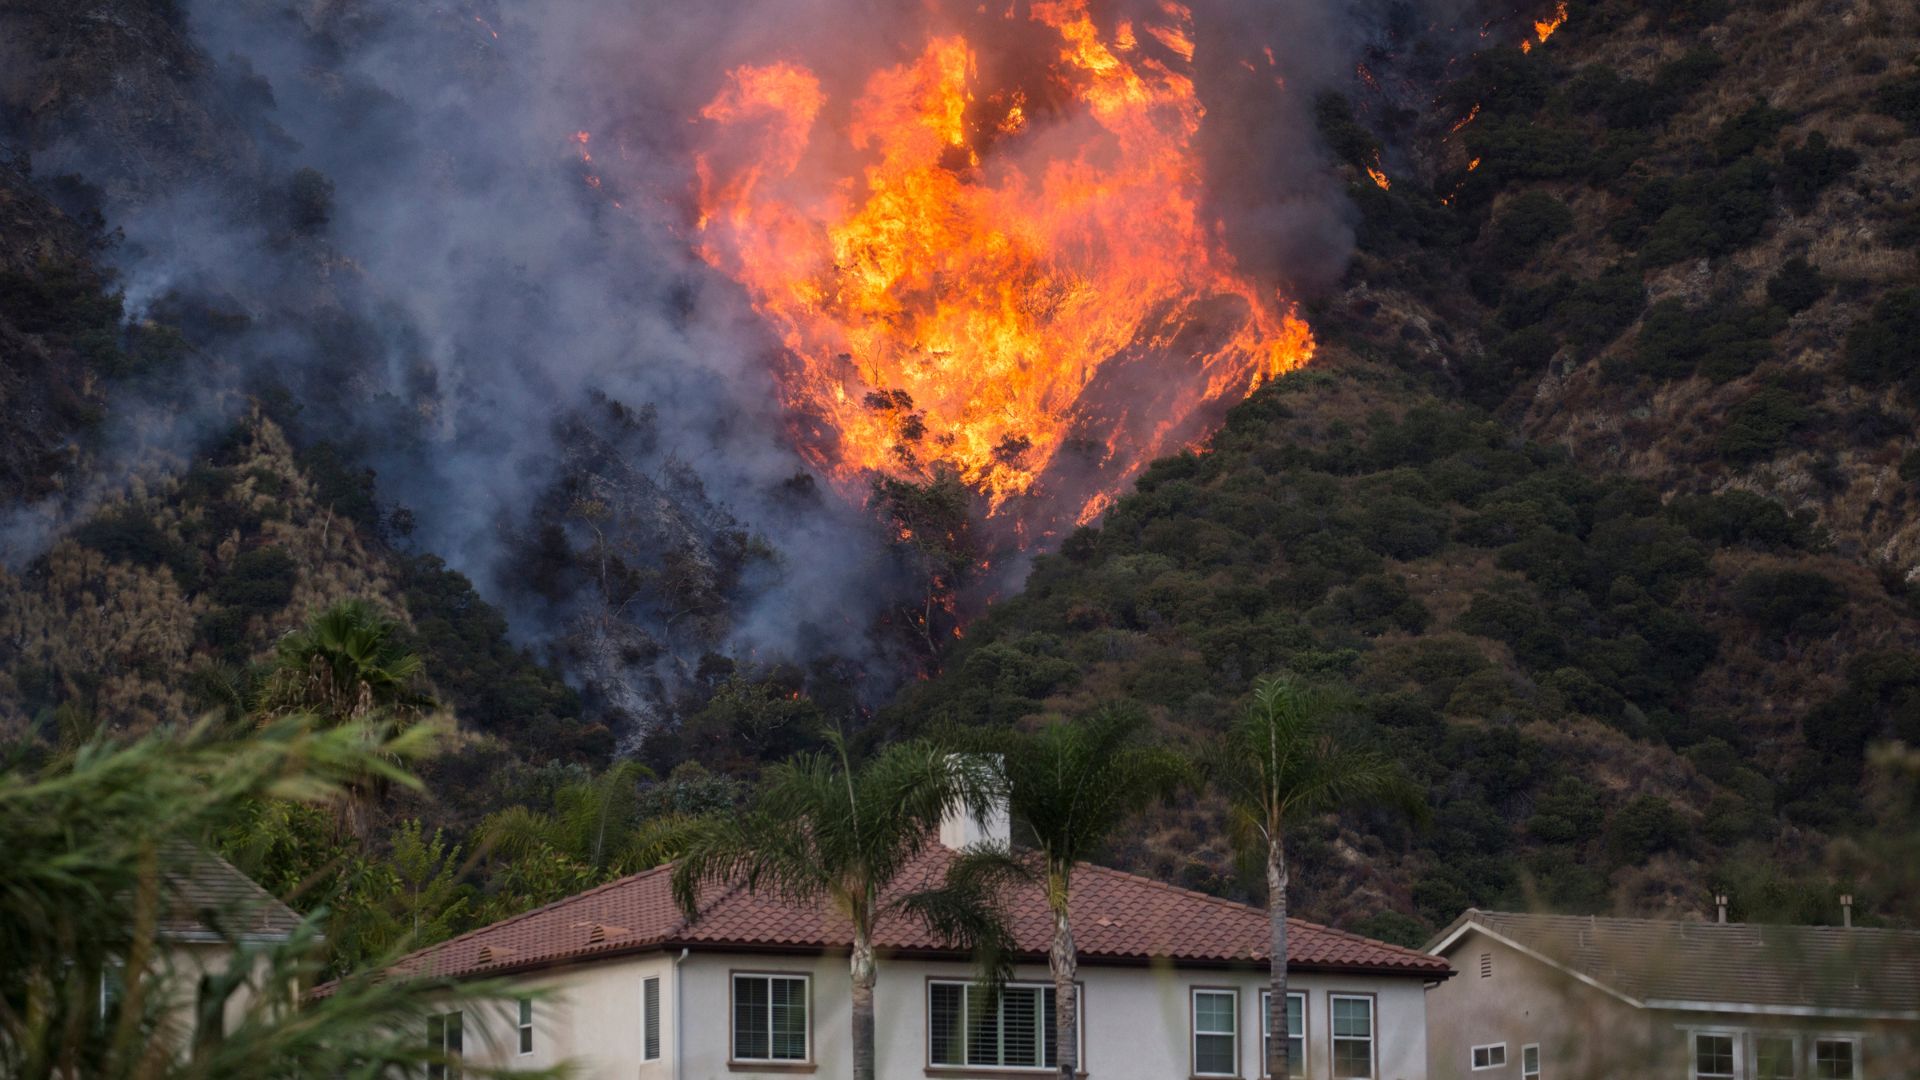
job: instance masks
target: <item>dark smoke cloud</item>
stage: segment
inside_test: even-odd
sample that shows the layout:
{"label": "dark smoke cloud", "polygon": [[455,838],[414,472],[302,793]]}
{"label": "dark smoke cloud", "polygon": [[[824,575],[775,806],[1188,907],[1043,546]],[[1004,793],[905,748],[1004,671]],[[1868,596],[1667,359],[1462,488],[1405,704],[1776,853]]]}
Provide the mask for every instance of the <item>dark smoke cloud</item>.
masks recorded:
{"label": "dark smoke cloud", "polygon": [[[296,392],[309,428],[359,449],[379,470],[381,495],[414,511],[418,546],[441,554],[512,609],[515,626],[530,639],[564,633],[582,611],[528,593],[516,555],[569,462],[560,419],[596,408],[596,395],[655,412],[644,445],[627,464],[668,501],[663,529],[722,530],[733,522],[762,537],[779,556],[739,584],[723,645],[737,655],[773,659],[849,650],[886,601],[885,550],[857,510],[831,498],[795,504],[789,480],[800,471],[772,394],[767,335],[738,292],[688,254],[688,123],[734,65],[782,59],[809,61],[825,74],[864,72],[918,53],[929,21],[977,22],[977,5],[857,0],[715,0],[705,3],[635,3],[630,0],[196,0],[186,4],[192,36],[208,61],[196,84],[216,134],[173,156],[202,166],[143,175],[122,139],[82,130],[41,154],[46,170],[111,174],[112,216],[127,237],[118,254],[132,308],[185,292],[250,312],[254,327],[223,342],[237,388],[270,376]],[[1195,0],[1210,195],[1225,238],[1248,270],[1294,290],[1325,288],[1340,276],[1352,248],[1351,211],[1315,142],[1311,96],[1351,75],[1352,59],[1388,18],[1335,1]],[[320,241],[289,233],[282,203],[290,176],[311,167],[333,183],[333,214]],[[670,683],[677,657],[620,676]],[[660,615],[628,614],[658,641],[672,637]]]}

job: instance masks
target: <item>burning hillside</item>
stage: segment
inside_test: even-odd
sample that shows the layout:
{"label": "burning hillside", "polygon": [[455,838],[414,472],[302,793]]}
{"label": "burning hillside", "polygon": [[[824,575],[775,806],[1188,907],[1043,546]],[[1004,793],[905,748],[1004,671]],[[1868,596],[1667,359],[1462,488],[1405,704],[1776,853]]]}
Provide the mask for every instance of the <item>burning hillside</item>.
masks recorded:
{"label": "burning hillside", "polygon": [[[1045,0],[967,16],[928,31],[903,59],[858,71],[780,60],[736,67],[700,115],[698,252],[741,284],[784,343],[778,388],[802,453],[855,496],[875,474],[914,478],[949,468],[985,497],[989,515],[1025,542],[1092,519],[1147,461],[1199,438],[1224,405],[1311,359],[1314,343],[1291,298],[1237,266],[1204,199],[1204,166],[1197,139],[1206,111],[1194,86],[1195,35],[1190,11],[1169,0],[1139,22],[1090,10],[1088,0]],[[1267,70],[1258,82],[1281,93],[1280,72]]]}

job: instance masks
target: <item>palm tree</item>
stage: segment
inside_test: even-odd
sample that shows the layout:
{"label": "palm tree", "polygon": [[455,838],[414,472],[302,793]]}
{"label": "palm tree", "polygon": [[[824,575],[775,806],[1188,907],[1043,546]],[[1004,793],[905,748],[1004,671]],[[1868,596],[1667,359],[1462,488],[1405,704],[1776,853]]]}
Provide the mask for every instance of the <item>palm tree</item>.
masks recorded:
{"label": "palm tree", "polygon": [[[422,661],[399,643],[399,625],[362,600],[340,602],[313,617],[306,627],[286,635],[277,644],[275,657],[255,699],[256,710],[264,720],[299,714],[326,728],[354,727],[369,745],[377,745],[393,733],[411,725],[435,705],[431,698],[413,689],[421,677]],[[372,808],[385,800],[389,787],[381,776],[372,775],[350,786],[347,798],[338,803],[336,825],[364,842],[372,828]]]}
{"label": "palm tree", "polygon": [[287,634],[277,643],[274,661],[256,700],[256,710],[271,717],[304,712],[330,728],[382,713],[415,719],[433,707],[433,700],[413,689],[423,669],[419,657],[407,651],[398,639],[399,625],[362,600],[342,601],[314,616],[304,628]]}
{"label": "palm tree", "polygon": [[1268,1032],[1267,1071],[1272,1077],[1287,1077],[1289,1065],[1286,1014],[1287,988],[1287,890],[1289,882],[1284,829],[1294,819],[1366,803],[1395,803],[1419,815],[1425,804],[1396,763],[1377,751],[1345,745],[1336,736],[1334,723],[1348,711],[1344,697],[1325,687],[1302,683],[1283,675],[1257,680],[1251,700],[1210,756],[1209,779],[1228,800],[1233,811],[1236,837],[1253,849],[1264,847],[1270,928],[1270,996],[1267,1013]]}
{"label": "palm tree", "polygon": [[1011,733],[996,740],[1009,793],[1016,836],[1036,853],[1054,928],[1048,959],[1055,987],[1057,1066],[1062,1080],[1071,1080],[1078,1070],[1077,953],[1068,909],[1075,865],[1096,853],[1120,825],[1185,782],[1192,772],[1185,759],[1170,750],[1145,744],[1141,738],[1147,717],[1136,709],[1108,706],[1081,720],[1053,722],[1033,733]]}
{"label": "palm tree", "polygon": [[945,881],[935,888],[898,893],[894,886],[913,863],[938,841],[937,830],[949,813],[963,809],[983,823],[996,803],[999,785],[994,771],[985,760],[956,755],[925,741],[900,742],[856,765],[842,736],[828,734],[829,750],[802,754],[766,770],[756,803],[749,812],[708,819],[690,830],[686,851],[672,877],[676,901],[689,918],[698,918],[701,892],[741,882],[751,892],[767,891],[796,906],[829,903],[851,926],[853,1080],[875,1078],[874,935],[880,920],[891,917],[915,918],[956,946],[972,949],[993,981],[1005,975],[1008,933],[998,910],[998,894],[1012,870],[1004,852],[985,846],[951,862]]}

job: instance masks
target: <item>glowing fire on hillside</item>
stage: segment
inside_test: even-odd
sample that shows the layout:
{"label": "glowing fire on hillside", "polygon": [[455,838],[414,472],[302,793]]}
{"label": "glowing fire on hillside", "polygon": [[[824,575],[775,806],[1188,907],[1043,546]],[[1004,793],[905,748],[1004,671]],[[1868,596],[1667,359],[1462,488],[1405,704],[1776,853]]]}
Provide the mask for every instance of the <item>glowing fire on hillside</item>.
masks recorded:
{"label": "glowing fire on hillside", "polygon": [[[1198,440],[1223,406],[1312,358],[1314,340],[1291,299],[1237,269],[1206,211],[1197,136],[1204,114],[1192,78],[1195,38],[1189,10],[1165,0],[1152,21],[1097,20],[1086,0],[1036,0],[976,19],[1001,22],[1000,33],[928,32],[916,55],[843,79],[785,60],[736,68],[699,116],[698,252],[740,283],[786,347],[778,384],[804,454],[856,497],[875,474],[917,479],[947,467],[985,497],[989,513],[1027,541],[1095,517],[1147,461]],[[985,43],[1017,37],[1045,42],[1036,57],[1007,58]]]}

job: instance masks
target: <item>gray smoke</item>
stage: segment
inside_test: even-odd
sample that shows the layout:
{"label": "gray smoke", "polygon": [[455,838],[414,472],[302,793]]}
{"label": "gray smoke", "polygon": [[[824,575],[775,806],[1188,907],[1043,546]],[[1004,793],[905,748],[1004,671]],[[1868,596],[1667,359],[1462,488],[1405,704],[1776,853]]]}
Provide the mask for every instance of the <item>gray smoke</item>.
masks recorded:
{"label": "gray smoke", "polygon": [[[79,129],[39,155],[44,169],[99,176],[125,239],[115,255],[135,311],[184,295],[252,316],[251,327],[224,336],[225,390],[278,382],[299,400],[308,434],[336,438],[377,468],[381,497],[413,511],[413,544],[440,554],[507,607],[527,640],[564,636],[591,609],[527,587],[526,544],[563,507],[584,455],[603,458],[586,493],[612,505],[641,558],[677,544],[709,553],[727,536],[751,534],[772,551],[726,582],[728,611],[701,634],[677,637],[673,604],[658,600],[616,613],[665,651],[613,675],[665,690],[701,647],[764,660],[859,652],[858,638],[887,604],[893,571],[878,533],[844,499],[795,497],[802,465],[786,440],[767,361],[775,347],[739,292],[689,254],[689,122],[732,66],[787,58],[812,64],[832,86],[919,52],[929,23],[978,21],[976,6],[839,0],[716,0],[695,4],[568,0],[192,0],[184,9],[201,56],[189,66],[196,107],[180,103],[155,168],[126,132]],[[1352,250],[1351,210],[1316,144],[1310,109],[1315,88],[1341,83],[1382,16],[1331,1],[1197,0],[1197,80],[1208,114],[1209,196],[1243,267],[1299,292],[1336,281]],[[332,185],[330,221],[292,228],[300,212],[299,170],[314,170]],[[605,414],[607,399],[643,417],[637,424],[565,423]]]}

